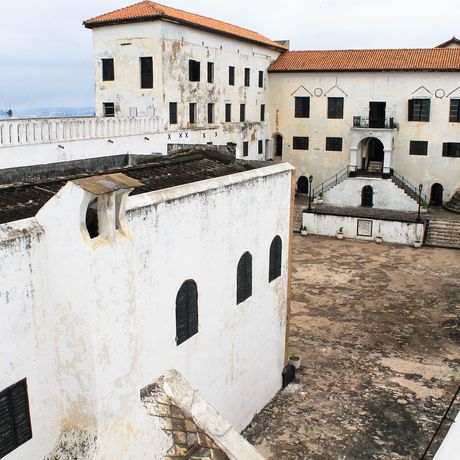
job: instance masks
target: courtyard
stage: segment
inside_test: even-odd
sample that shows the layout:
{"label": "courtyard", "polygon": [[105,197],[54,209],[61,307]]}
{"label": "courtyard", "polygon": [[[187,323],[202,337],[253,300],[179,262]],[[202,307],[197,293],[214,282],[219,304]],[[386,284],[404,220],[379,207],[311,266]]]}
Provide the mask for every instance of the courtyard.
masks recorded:
{"label": "courtyard", "polygon": [[[293,238],[292,296],[289,341],[289,351],[301,355],[301,368],[297,371],[296,380],[279,393],[253,421],[243,434],[268,460],[306,459],[420,459],[460,383],[460,250],[409,247],[348,240],[339,240],[318,236],[303,237],[297,234]],[[442,438],[441,432],[426,458],[431,458]],[[456,404],[449,415],[453,418],[460,407]],[[450,425],[444,424],[443,433]]]}

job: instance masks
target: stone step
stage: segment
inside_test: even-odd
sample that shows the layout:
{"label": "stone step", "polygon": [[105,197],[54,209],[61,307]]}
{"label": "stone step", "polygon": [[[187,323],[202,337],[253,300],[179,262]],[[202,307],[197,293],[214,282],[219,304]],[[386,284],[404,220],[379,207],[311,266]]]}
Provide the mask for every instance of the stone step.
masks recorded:
{"label": "stone step", "polygon": [[453,248],[460,249],[460,222],[455,221],[441,220],[435,220],[428,221],[428,227],[425,241],[425,245],[430,246]]}

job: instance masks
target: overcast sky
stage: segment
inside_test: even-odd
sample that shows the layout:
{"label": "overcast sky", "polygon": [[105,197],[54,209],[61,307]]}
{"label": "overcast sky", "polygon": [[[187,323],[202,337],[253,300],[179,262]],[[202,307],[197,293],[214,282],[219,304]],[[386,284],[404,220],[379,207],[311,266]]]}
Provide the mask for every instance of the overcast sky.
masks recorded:
{"label": "overcast sky", "polygon": [[[273,39],[291,39],[291,49],[395,48],[432,47],[454,36],[460,37],[459,6],[458,0],[278,0],[234,0],[227,2],[212,0],[165,0],[167,5],[208,16],[254,30]],[[82,20],[134,3],[128,0],[2,0],[0,18],[1,41],[0,48],[0,109],[69,106],[79,107],[92,106],[94,98],[91,31],[82,27]]]}

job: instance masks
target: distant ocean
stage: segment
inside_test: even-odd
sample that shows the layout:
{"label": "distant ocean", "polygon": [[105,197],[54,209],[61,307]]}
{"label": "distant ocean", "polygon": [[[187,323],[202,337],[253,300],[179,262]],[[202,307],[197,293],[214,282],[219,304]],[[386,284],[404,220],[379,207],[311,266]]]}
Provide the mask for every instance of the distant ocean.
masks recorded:
{"label": "distant ocean", "polygon": [[12,109],[13,114],[10,118],[6,110],[0,110],[0,119],[4,119],[43,118],[66,117],[94,116],[95,111],[93,107],[85,107],[81,108],[73,107],[55,107],[51,108],[47,107],[46,108],[24,109],[18,109],[16,110]]}

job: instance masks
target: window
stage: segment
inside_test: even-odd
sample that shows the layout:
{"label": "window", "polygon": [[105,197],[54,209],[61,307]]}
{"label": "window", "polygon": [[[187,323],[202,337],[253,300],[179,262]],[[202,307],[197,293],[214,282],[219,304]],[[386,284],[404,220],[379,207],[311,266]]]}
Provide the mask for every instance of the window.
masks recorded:
{"label": "window", "polygon": [[265,104],[261,104],[260,115],[260,121],[265,121]]}
{"label": "window", "polygon": [[278,235],[274,237],[270,246],[269,263],[269,282],[277,278],[281,275],[281,269],[282,247],[282,240]]}
{"label": "window", "polygon": [[231,104],[227,103],[226,105],[225,103],[225,121],[227,122],[231,122]]}
{"label": "window", "polygon": [[310,104],[310,98],[308,97],[295,97],[295,117],[298,118],[308,118],[309,116]]}
{"label": "window", "polygon": [[460,143],[450,142],[446,143],[443,143],[443,147],[442,156],[445,157],[456,157],[460,158]]}
{"label": "window", "polygon": [[258,140],[258,154],[263,154],[263,140]]}
{"label": "window", "polygon": [[244,141],[243,144],[243,157],[247,157],[248,155],[248,151],[249,145],[248,141]]}
{"label": "window", "polygon": [[214,103],[208,103],[207,110],[208,119],[208,123],[214,123]]}
{"label": "window", "polygon": [[252,295],[252,257],[249,252],[245,252],[241,257],[238,263],[237,270],[237,304],[239,304],[248,298]]}
{"label": "window", "polygon": [[172,124],[177,124],[177,103],[175,102],[171,102],[169,105],[169,123]]}
{"label": "window", "polygon": [[308,150],[309,146],[309,138],[307,137],[298,137],[294,136],[293,139],[293,149],[296,150]]}
{"label": "window", "polygon": [[229,66],[229,85],[234,86],[235,84],[235,67],[233,66]]}
{"label": "window", "polygon": [[89,202],[86,212],[85,219],[86,228],[91,239],[98,237],[100,235],[99,228],[98,202],[98,198],[96,198]]}
{"label": "window", "polygon": [[451,99],[450,102],[449,122],[460,122],[460,99]]}
{"label": "window", "polygon": [[430,99],[411,99],[407,102],[409,102],[409,106],[408,121],[421,121],[428,122],[430,119]]}
{"label": "window", "polygon": [[427,155],[428,143],[428,141],[412,141],[411,139],[410,144],[410,149],[409,154],[412,155]]}
{"label": "window", "polygon": [[246,104],[240,104],[240,121],[246,121]]}
{"label": "window", "polygon": [[249,87],[250,85],[250,70],[249,68],[245,68],[244,71],[244,85],[245,87]]}
{"label": "window", "polygon": [[341,119],[343,118],[343,114],[344,98],[342,97],[328,97],[328,118],[333,119]]}
{"label": "window", "polygon": [[263,71],[259,71],[258,76],[258,86],[259,88],[263,88],[264,73]]}
{"label": "window", "polygon": [[194,124],[196,123],[197,115],[197,104],[195,103],[190,103],[189,106],[189,122],[190,124]]}
{"label": "window", "polygon": [[141,88],[153,88],[153,57],[140,57],[141,75]]}
{"label": "window", "polygon": [[338,137],[327,137],[326,140],[326,150],[329,151],[342,151],[342,138]]}
{"label": "window", "polygon": [[103,58],[102,61],[102,80],[105,81],[114,81],[114,59],[112,58]]}
{"label": "window", "polygon": [[182,285],[179,290],[176,297],[176,344],[179,345],[194,335],[198,332],[198,295],[197,286],[194,280],[186,280]]}
{"label": "window", "polygon": [[214,81],[214,63],[212,62],[208,62],[207,65],[207,82],[209,83],[213,83]]}
{"label": "window", "polygon": [[189,60],[189,81],[196,82],[200,81],[200,62],[198,61],[193,60]]}
{"label": "window", "polygon": [[114,117],[115,115],[115,110],[114,103],[112,102],[104,102],[103,105],[103,113],[105,117]]}
{"label": "window", "polygon": [[28,396],[26,379],[24,379],[0,392],[0,458],[2,458],[32,438],[32,433],[30,417]]}

